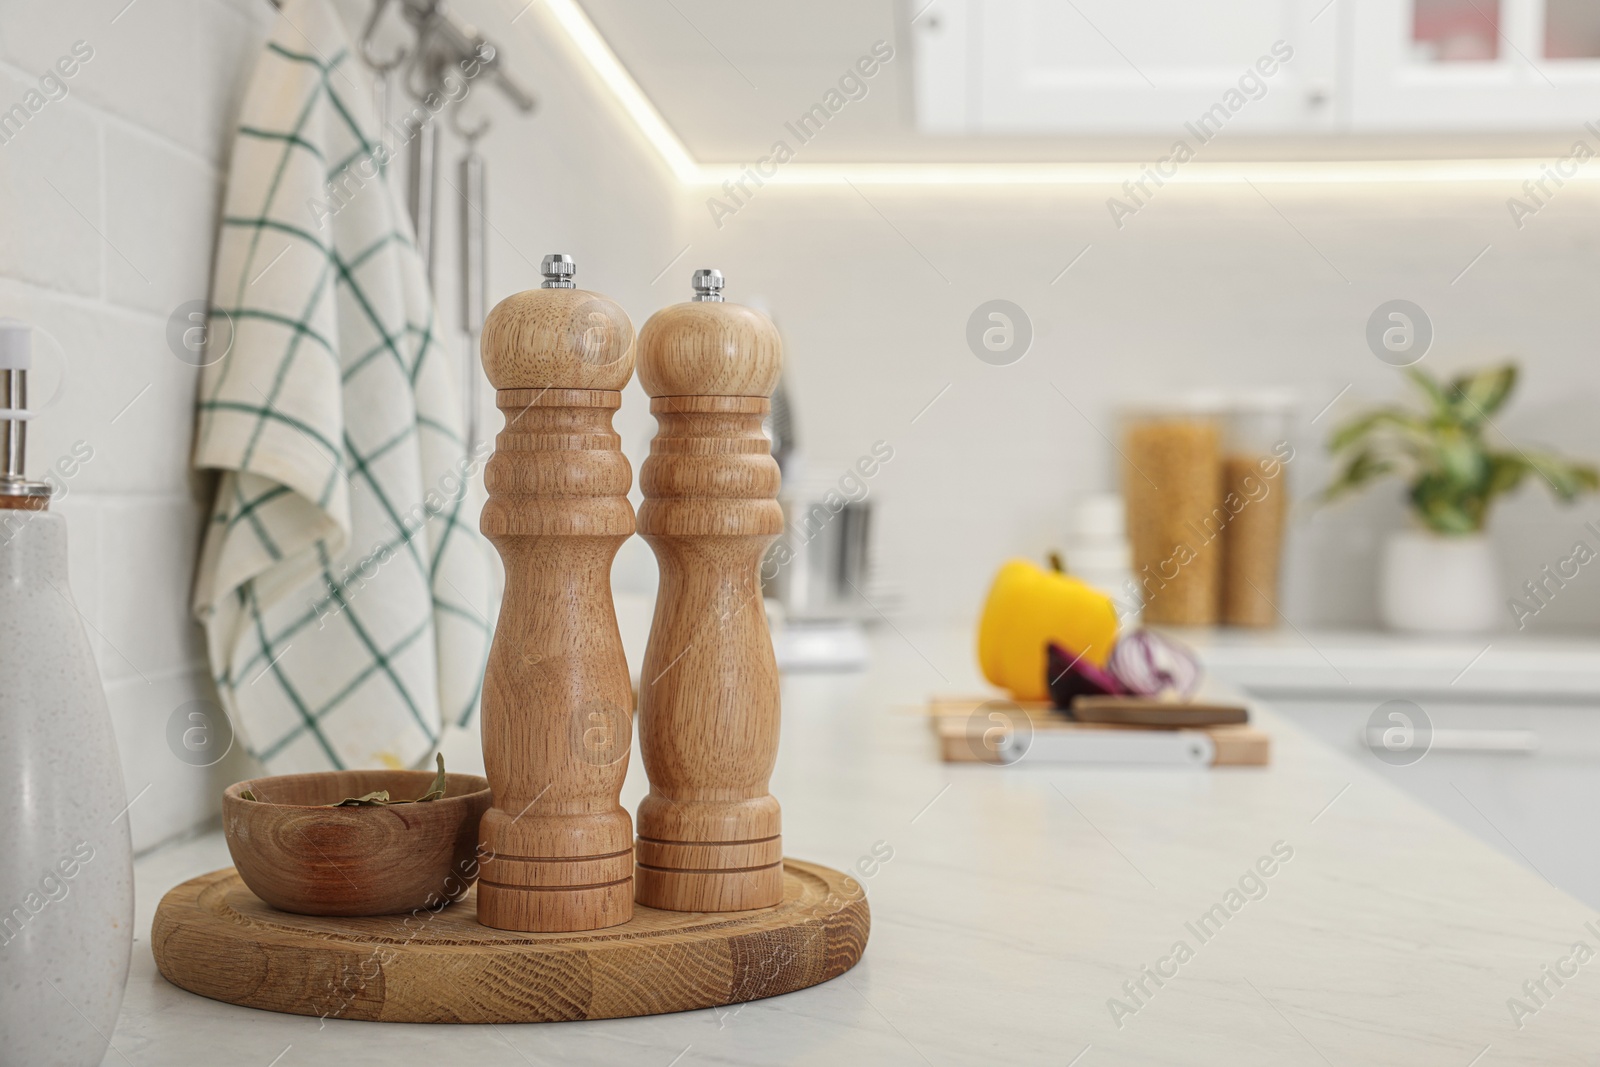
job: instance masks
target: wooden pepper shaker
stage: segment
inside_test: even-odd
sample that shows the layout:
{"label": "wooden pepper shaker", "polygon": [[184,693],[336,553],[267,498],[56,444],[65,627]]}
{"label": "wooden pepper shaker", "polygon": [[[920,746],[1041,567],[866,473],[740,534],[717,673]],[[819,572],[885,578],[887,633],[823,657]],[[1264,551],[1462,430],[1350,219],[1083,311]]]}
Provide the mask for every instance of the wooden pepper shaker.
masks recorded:
{"label": "wooden pepper shaker", "polygon": [[632,689],[610,593],[610,569],[617,550],[635,528],[628,492],[632,474],[611,421],[634,365],[633,327],[621,308],[606,297],[575,288],[570,257],[546,256],[543,287],[509,297],[494,308],[483,325],[482,361],[506,421],[484,475],[488,496],[480,527],[502,557],[506,574],[505,592],[485,675],[482,708],[483,748],[495,805],[482,817],[478,918],[486,926],[519,931],[579,931],[619,925],[633,916],[632,825],[619,800],[631,744]]}
{"label": "wooden pepper shaker", "polygon": [[636,900],[644,906],[681,911],[733,911],[775,906],[783,897],[780,807],[767,788],[778,750],[779,680],[758,575],[763,553],[784,525],[777,495],[780,474],[761,426],[782,365],[780,343],[774,324],[759,311],[723,301],[720,271],[695,271],[693,300],[657,311],[640,333],[639,374],[660,427],[640,476],[639,531],[658,557],[661,584],[641,677],[639,730],[651,790],[638,809]]}

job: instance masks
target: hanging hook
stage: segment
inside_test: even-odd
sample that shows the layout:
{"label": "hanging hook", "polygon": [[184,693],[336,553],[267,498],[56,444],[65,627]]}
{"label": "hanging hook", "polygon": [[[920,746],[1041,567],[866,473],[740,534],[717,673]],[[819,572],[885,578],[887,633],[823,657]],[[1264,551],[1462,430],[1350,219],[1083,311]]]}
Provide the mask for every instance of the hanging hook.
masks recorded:
{"label": "hanging hook", "polygon": [[376,0],[373,10],[366,23],[359,44],[359,48],[363,61],[381,77],[386,77],[406,60],[409,53],[404,45],[397,46],[391,58],[386,60],[378,58],[375,51],[375,35],[377,27],[391,0]]}
{"label": "hanging hook", "polygon": [[448,122],[454,133],[463,139],[469,152],[474,150],[477,142],[486,134],[492,125],[492,121],[488,115],[483,115],[472,128],[465,127],[461,121],[460,116],[467,101],[465,97],[450,109]]}
{"label": "hanging hook", "polygon": [[403,85],[412,97],[420,101],[442,88],[444,72],[449,61],[443,51],[436,46],[435,37],[437,20],[435,15],[429,13],[416,23],[417,33],[413,56],[403,75]]}

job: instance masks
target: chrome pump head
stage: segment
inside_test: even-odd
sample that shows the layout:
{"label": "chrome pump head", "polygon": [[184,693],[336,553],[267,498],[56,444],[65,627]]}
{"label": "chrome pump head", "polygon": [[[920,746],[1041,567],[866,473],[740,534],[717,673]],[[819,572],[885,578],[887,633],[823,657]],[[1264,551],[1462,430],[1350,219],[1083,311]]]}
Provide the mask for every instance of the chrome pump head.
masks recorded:
{"label": "chrome pump head", "polygon": [[26,323],[12,318],[0,318],[0,497],[40,498],[34,506],[40,506],[52,495],[48,483],[27,480],[25,473],[27,424],[33,413],[28,410],[27,381],[32,359],[32,327]]}

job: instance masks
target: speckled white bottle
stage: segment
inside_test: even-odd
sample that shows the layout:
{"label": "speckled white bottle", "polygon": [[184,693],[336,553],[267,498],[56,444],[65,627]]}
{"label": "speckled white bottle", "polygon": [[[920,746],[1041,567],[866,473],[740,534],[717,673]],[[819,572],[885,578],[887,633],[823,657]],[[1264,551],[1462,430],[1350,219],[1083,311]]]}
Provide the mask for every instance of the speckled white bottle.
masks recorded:
{"label": "speckled white bottle", "polygon": [[[0,473],[0,1063],[92,1067],[102,1062],[115,1026],[130,963],[133,920],[131,844],[121,766],[106,701],[83,622],[72,601],[67,574],[66,520],[41,508],[48,500],[49,486]],[[15,423],[4,416],[26,404],[7,365],[5,338],[0,337],[0,433],[9,436]],[[0,444],[8,468],[20,467],[20,433]],[[0,320],[0,336],[14,325]]]}
{"label": "speckled white bottle", "polygon": [[0,509],[0,858],[0,1062],[35,1065],[100,1065],[115,1026],[130,962],[133,921],[131,846],[122,773],[103,690],[83,625],[69,597],[65,520],[51,513]]}

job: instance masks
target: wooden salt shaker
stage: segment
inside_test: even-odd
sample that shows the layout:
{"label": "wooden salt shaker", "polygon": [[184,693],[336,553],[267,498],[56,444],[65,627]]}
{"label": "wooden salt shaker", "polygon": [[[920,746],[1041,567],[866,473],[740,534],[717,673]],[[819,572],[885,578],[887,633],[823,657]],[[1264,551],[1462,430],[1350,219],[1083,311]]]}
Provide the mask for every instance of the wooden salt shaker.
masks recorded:
{"label": "wooden salt shaker", "polygon": [[639,478],[644,497],[637,526],[660,562],[660,591],[641,677],[639,731],[651,790],[638,809],[636,900],[644,906],[681,911],[729,911],[770,907],[782,902],[781,808],[767,789],[776,758],[779,730],[779,681],[762,599],[759,572],[764,550],[784,526],[777,495],[780,474],[761,426],[782,366],[779,336],[768,317],[751,308],[724,302],[720,271],[695,271],[693,299],[653,314],[639,335],[639,376],[660,426]]}
{"label": "wooden salt shaker", "polygon": [[482,703],[483,754],[495,804],[482,818],[478,919],[486,926],[519,931],[580,931],[619,925],[633,917],[632,821],[618,802],[631,744],[632,690],[610,591],[610,568],[619,546],[632,534],[631,469],[610,422],[634,367],[633,325],[620,307],[604,296],[575,288],[573,260],[565,256],[546,256],[543,287],[509,297],[494,308],[483,325],[482,361],[506,421],[484,475],[488,496],[480,528],[497,549],[507,571],[504,596],[485,675]]}

